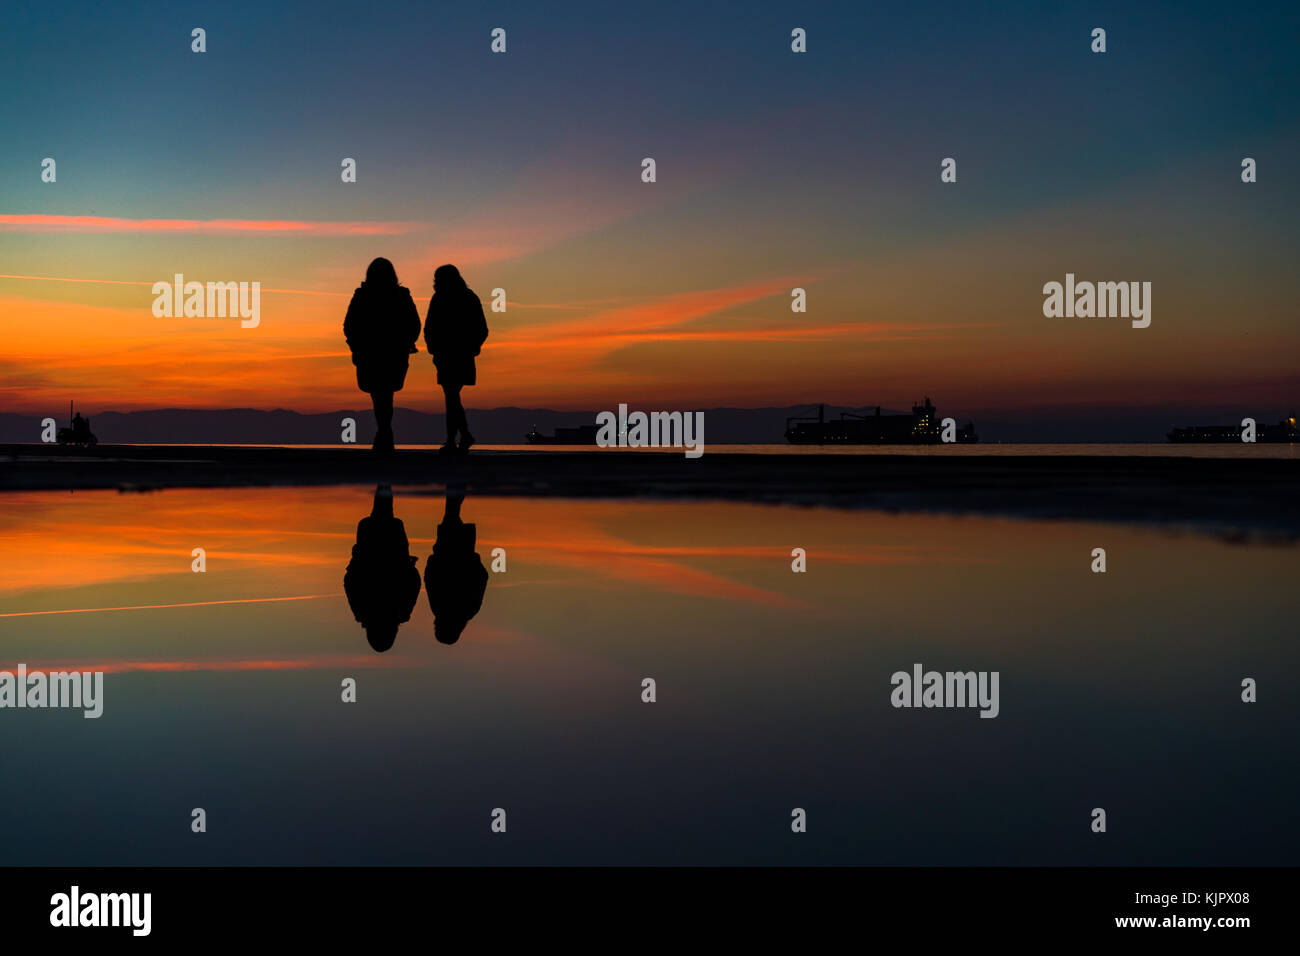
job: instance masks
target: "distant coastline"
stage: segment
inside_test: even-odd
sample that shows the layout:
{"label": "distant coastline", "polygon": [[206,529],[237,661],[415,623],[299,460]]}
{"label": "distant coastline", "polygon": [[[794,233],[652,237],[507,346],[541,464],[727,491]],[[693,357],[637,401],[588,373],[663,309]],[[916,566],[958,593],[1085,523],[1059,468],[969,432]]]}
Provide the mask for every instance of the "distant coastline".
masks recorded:
{"label": "distant coastline", "polygon": [[[369,409],[344,409],[316,413],[254,408],[208,409],[169,408],[120,412],[99,409],[79,398],[76,407],[89,415],[98,441],[109,444],[331,445],[339,444],[343,418],[356,421],[356,442],[368,445],[373,438],[373,415]],[[1267,424],[1284,417],[1282,411],[1190,407],[1107,410],[1037,407],[1014,413],[971,409],[950,402],[959,421],[977,420],[981,444],[1162,444],[1173,427],[1202,424],[1234,425],[1247,412]],[[816,412],[816,404],[751,408],[703,407],[710,445],[783,445],[787,418]],[[557,429],[594,423],[597,411],[509,407],[472,409],[478,445],[522,445],[531,430],[553,435]],[[439,444],[445,436],[443,415],[398,406],[393,421],[403,442],[408,445]],[[69,413],[65,402],[41,413],[0,412],[0,443],[27,443],[40,441],[40,421],[48,415],[64,426]],[[826,415],[835,418],[843,411],[862,410],[827,404]]]}

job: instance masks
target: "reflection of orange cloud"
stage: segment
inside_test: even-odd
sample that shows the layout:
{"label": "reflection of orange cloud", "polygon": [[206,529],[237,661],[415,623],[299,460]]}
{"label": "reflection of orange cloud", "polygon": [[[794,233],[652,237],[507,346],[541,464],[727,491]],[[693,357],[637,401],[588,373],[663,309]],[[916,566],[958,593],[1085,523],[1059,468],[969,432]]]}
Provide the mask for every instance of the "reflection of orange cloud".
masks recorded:
{"label": "reflection of orange cloud", "polygon": [[[356,626],[340,589],[359,520],[372,510],[372,489],[341,486],[312,488],[177,489],[143,497],[96,491],[67,495],[38,492],[11,493],[0,516],[0,633],[45,654],[109,662],[77,666],[114,671],[243,671],[353,666],[352,659],[329,657],[330,651],[352,651]],[[464,502],[463,518],[477,525],[478,550],[486,562],[495,546],[507,548],[511,573],[491,576],[488,593],[502,592],[474,623],[473,649],[489,644],[502,655],[537,641],[528,624],[547,621],[576,603],[601,616],[640,607],[691,608],[712,620],[731,620],[738,614],[795,612],[804,622],[836,613],[823,595],[849,591],[874,577],[865,570],[978,563],[989,558],[953,539],[948,526],[911,539],[890,519],[852,519],[823,509],[798,510],[726,503],[608,501],[471,497]],[[398,487],[394,506],[422,571],[444,510],[442,495]],[[820,571],[811,577],[789,572],[792,543],[806,547]],[[421,598],[406,633],[429,635],[428,603]],[[207,574],[192,574],[190,549],[198,544],[208,551]],[[364,654],[358,666],[392,657]]]}
{"label": "reflection of orange cloud", "polygon": [[[335,597],[358,521],[369,510],[370,498],[354,489],[320,490],[307,497],[296,491],[244,490],[219,494],[198,490],[176,490],[145,500],[91,492],[64,503],[41,493],[20,493],[0,524],[0,597],[8,596],[6,617],[285,602]],[[609,525],[610,518],[625,511],[601,502],[546,502],[527,522],[511,521],[510,549],[532,567],[579,568],[584,579],[602,578],[642,587],[651,593],[673,593],[773,606],[798,606],[788,597],[699,566],[722,557],[759,562],[781,559],[782,549],[709,538],[713,533],[701,528],[684,542],[660,543]],[[177,593],[176,588],[194,586],[190,550],[196,544],[206,548],[209,575],[218,570],[234,575],[220,599],[183,601],[195,592]],[[402,496],[412,548],[426,548],[435,522],[436,498]],[[120,600],[107,607],[101,595],[77,601],[68,591],[94,584],[136,585],[132,603]],[[862,549],[862,562],[914,560],[907,549]],[[827,548],[826,561],[855,562],[855,552]],[[285,597],[263,597],[268,570]]]}
{"label": "reflection of orange cloud", "polygon": [[285,220],[247,220],[225,219],[201,220],[177,219],[138,219],[76,215],[22,214],[0,214],[0,230],[30,232],[126,233],[171,232],[202,234],[253,234],[343,236],[399,235],[426,228],[426,224],[406,222],[320,222]]}
{"label": "reflection of orange cloud", "polygon": [[91,613],[121,611],[163,609],[241,604],[253,604],[308,600],[331,597],[339,597],[343,594],[330,594],[217,600],[168,604],[134,605],[109,607],[61,609],[0,613],[0,618],[40,616],[59,614]]}
{"label": "reflection of orange cloud", "polygon": [[[163,509],[177,521],[171,528],[136,524],[136,515],[114,515],[112,508],[97,509],[84,521],[71,514],[49,516],[50,524],[6,529],[0,540],[0,596],[33,588],[80,586],[170,575],[179,569],[188,573],[195,543],[204,547],[207,561],[214,567],[274,569],[300,576],[310,574],[313,568],[332,559],[316,550],[267,546],[267,542],[275,542],[282,532],[267,530],[250,538],[237,529],[237,516],[229,516],[230,525],[221,528],[211,517],[190,527],[186,514],[167,508]],[[261,548],[237,547],[239,540]]]}
{"label": "reflection of orange cloud", "polygon": [[[157,580],[158,591],[133,592],[137,605],[160,606],[207,594],[175,593],[175,589],[201,577],[190,572],[193,547],[205,548],[209,576],[218,571],[240,571],[253,575],[242,594],[224,594],[239,600],[194,603],[235,603],[267,593],[259,580],[274,570],[277,592],[322,597],[337,591],[341,578],[334,574],[341,552],[346,556],[359,514],[340,527],[319,527],[319,519],[299,498],[246,494],[239,498],[177,492],[140,499],[123,498],[114,493],[81,493],[69,501],[38,493],[17,493],[8,497],[12,506],[0,515],[0,599],[23,592]],[[0,609],[20,612],[32,606],[7,602]],[[77,602],[62,598],[57,607],[66,608]],[[96,595],[96,605],[108,603]]]}
{"label": "reflection of orange cloud", "polygon": [[[694,529],[691,543],[666,545],[627,540],[604,526],[617,510],[604,503],[558,502],[532,510],[529,521],[512,530],[508,549],[530,563],[582,569],[584,579],[608,578],[642,587],[649,593],[673,593],[775,607],[808,609],[804,603],[780,593],[734,580],[714,572],[700,569],[688,562],[726,557],[778,564],[789,559],[789,548],[746,544],[720,544],[698,539],[702,536],[722,537],[722,530]],[[915,563],[925,558],[918,550],[905,547],[873,548],[865,545],[859,550],[818,549],[818,559],[836,563],[887,564]]]}
{"label": "reflection of orange cloud", "polygon": [[[761,560],[784,559],[788,554],[788,549],[777,547],[726,545],[659,546],[630,544],[609,538],[593,539],[576,543],[572,540],[548,541],[543,545],[532,543],[514,545],[515,549],[525,552],[530,545],[542,548],[538,558],[544,562],[545,554],[562,552],[593,557],[661,556],[692,557],[734,557]],[[934,557],[923,549],[900,546],[884,547],[875,545],[871,551],[864,549],[853,551],[840,551],[824,548],[817,548],[817,561],[853,564],[886,564],[891,565],[932,562]]]}
{"label": "reflection of orange cloud", "polygon": [[382,657],[375,655],[322,655],[299,659],[221,660],[117,661],[104,663],[58,662],[27,663],[28,673],[39,671],[82,671],[110,673],[148,672],[241,671],[265,671],[400,666],[404,668],[420,663],[409,658]]}
{"label": "reflection of orange cloud", "polygon": [[[612,347],[642,342],[721,342],[744,343],[780,342],[845,338],[853,338],[858,341],[933,340],[944,337],[935,331],[951,328],[964,328],[970,326],[928,326],[922,330],[917,327],[884,323],[841,323],[817,326],[803,325],[795,327],[769,327],[740,330],[682,330],[613,332],[601,337],[601,344]],[[520,341],[508,341],[497,344],[502,351],[517,348],[536,349],[535,343]],[[548,346],[584,344],[584,336],[580,335],[548,342]]]}
{"label": "reflection of orange cloud", "polygon": [[722,576],[696,569],[682,562],[644,558],[626,553],[611,560],[611,555],[597,546],[579,552],[555,552],[551,563],[565,564],[582,569],[589,574],[598,574],[642,587],[653,593],[674,593],[746,603],[789,608],[805,608],[804,603],[758,587],[732,581]]}
{"label": "reflection of orange cloud", "polygon": [[[0,595],[43,589],[137,581],[188,580],[191,546],[204,545],[210,569],[276,574],[279,588],[296,587],[309,594],[292,597],[144,603],[107,607],[63,607],[47,610],[26,610],[21,603],[4,617],[303,600],[336,596],[338,592],[322,593],[322,572],[333,586],[355,534],[355,522],[366,509],[365,498],[352,490],[342,493],[357,513],[334,507],[325,518],[309,501],[267,493],[211,496],[176,490],[154,499],[149,506],[124,508],[116,495],[94,495],[78,501],[76,510],[41,507],[53,502],[39,493],[24,494],[0,529]],[[605,529],[609,506],[593,503],[552,502],[510,535],[510,550],[532,565],[572,568],[653,589],[727,599],[769,601],[772,595],[689,564],[725,558],[751,562],[781,561],[789,549],[706,537],[672,545],[639,540]],[[936,560],[932,550],[864,545],[855,549],[819,547],[817,561],[841,564],[906,564]],[[412,523],[407,526],[412,548],[433,543]],[[409,498],[408,514],[422,510],[417,504],[437,499]],[[145,600],[158,593],[151,582]]]}

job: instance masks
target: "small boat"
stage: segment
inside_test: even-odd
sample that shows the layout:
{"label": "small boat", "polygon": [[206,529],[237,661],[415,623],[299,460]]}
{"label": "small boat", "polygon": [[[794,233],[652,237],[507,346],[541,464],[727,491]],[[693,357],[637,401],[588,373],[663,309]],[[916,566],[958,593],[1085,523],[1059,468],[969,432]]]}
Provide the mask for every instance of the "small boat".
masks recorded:
{"label": "small boat", "polygon": [[557,427],[553,436],[542,435],[535,426],[525,437],[529,444],[582,445],[596,445],[597,427],[593,424],[573,427]]}
{"label": "small boat", "polygon": [[74,411],[74,403],[70,402],[70,412],[71,420],[69,426],[58,429],[56,436],[57,444],[90,447],[94,447],[97,443],[97,439],[90,429],[90,422],[88,418],[84,418]]}

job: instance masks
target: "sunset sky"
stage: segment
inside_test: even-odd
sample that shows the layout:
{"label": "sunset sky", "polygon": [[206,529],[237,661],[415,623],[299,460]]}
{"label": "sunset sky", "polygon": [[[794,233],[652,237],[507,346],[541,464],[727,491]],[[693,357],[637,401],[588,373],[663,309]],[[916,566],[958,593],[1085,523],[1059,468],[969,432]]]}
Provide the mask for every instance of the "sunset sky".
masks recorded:
{"label": "sunset sky", "polygon": [[[348,298],[373,256],[391,257],[424,316],[435,266],[453,261],[484,300],[504,287],[509,311],[487,314],[491,331],[469,407],[666,408],[834,403],[903,406],[927,393],[959,415],[1013,408],[1161,406],[1281,414],[1300,405],[1296,146],[1300,144],[1300,15],[1293,4],[1028,4],[992,12],[973,5],[734,4],[569,5],[563,18],[545,4],[320,4],[309,18],[260,4],[44,4],[8,11],[0,46],[0,314],[0,411],[65,415],[69,398],[90,412],[165,407],[281,407],[313,412],[363,406],[340,329]],[[1081,279],[1152,282],[1152,326],[1140,330],[1119,319],[1045,319],[1041,286],[1070,272]],[[151,284],[178,274],[197,281],[260,281],[262,321],[153,317]],[[440,412],[433,371],[422,345],[398,405]],[[507,53],[489,52],[491,28],[507,29]],[[957,159],[958,183],[939,182],[942,158]],[[791,28],[807,29],[808,53],[790,52]],[[791,313],[790,289],[807,289],[808,313]],[[1108,53],[1090,53],[1090,31],[1106,28]],[[191,28],[207,29],[207,53],[191,53]],[[1243,185],[1239,165],[1255,157],[1260,181]],[[358,182],[340,182],[342,158],[357,159]],[[658,182],[641,182],[641,158],[656,158]],[[57,183],[40,181],[42,158],[57,160]]]}

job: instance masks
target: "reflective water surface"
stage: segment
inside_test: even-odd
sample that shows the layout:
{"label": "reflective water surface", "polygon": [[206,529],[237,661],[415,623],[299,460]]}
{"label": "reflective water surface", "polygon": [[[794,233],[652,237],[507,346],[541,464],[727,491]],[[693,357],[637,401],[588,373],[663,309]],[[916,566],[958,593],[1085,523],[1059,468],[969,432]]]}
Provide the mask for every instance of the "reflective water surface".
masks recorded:
{"label": "reflective water surface", "polygon": [[[398,863],[1289,864],[1299,863],[1295,598],[1300,549],[1109,525],[839,511],[748,504],[450,497],[441,489],[340,487],[0,495],[0,669],[104,670],[104,716],[85,720],[79,710],[0,709],[2,864]],[[890,676],[920,663],[925,669],[999,672],[999,717],[981,720],[976,709],[894,709]],[[1241,702],[1241,681],[1258,680],[1258,703]],[[194,807],[206,809],[207,833],[190,832]],[[1107,810],[1107,833],[1090,831],[1094,807]],[[1106,549],[1107,573],[1091,573],[1093,548]],[[793,809],[807,811],[807,833],[791,832]],[[493,809],[506,810],[506,833],[490,831]],[[806,550],[807,572],[792,572],[792,549]],[[654,678],[657,701],[643,703],[643,678]],[[356,680],[356,702],[342,701],[344,678]],[[191,570],[201,547],[207,570]]]}

